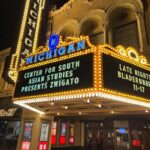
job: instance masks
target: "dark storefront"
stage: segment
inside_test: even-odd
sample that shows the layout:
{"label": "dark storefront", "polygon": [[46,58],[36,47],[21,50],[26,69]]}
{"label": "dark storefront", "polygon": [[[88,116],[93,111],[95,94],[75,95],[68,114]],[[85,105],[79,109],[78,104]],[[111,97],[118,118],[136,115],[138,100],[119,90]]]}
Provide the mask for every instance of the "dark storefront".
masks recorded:
{"label": "dark storefront", "polygon": [[[150,120],[148,115],[134,116],[128,116],[122,115],[124,116],[118,116],[110,117],[103,119],[101,117],[97,116],[93,117],[96,119],[92,120],[91,118],[87,120],[87,117],[77,117],[73,119],[65,117],[56,117],[55,120],[52,125],[52,139],[51,137],[52,150],[74,150],[128,150],[149,150],[150,148],[149,142],[150,140]],[[83,144],[79,145],[77,143],[80,138],[82,138]],[[81,129],[81,132],[77,131]]]}
{"label": "dark storefront", "polygon": [[0,100],[0,150],[15,150],[17,145],[18,138],[20,130],[20,122],[21,118],[22,108],[20,108],[12,103],[11,98],[12,97],[7,97],[9,98],[0,98],[1,102]]}

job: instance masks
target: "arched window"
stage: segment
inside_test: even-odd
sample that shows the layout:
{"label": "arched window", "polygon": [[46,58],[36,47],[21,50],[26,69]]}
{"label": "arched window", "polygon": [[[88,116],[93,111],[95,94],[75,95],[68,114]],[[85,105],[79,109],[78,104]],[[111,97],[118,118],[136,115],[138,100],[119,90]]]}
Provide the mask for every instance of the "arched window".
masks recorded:
{"label": "arched window", "polygon": [[102,24],[100,21],[101,20],[96,20],[96,18],[91,18],[87,20],[82,24],[81,29],[81,35],[88,35],[90,39],[90,42],[95,45],[99,44],[103,44],[104,42],[104,34]]}
{"label": "arched window", "polygon": [[66,26],[66,28],[65,26],[59,34],[61,37],[62,35],[63,40],[68,36],[74,36],[75,34],[74,29],[70,26]]}
{"label": "arched window", "polygon": [[111,41],[113,46],[122,45],[126,47],[132,46],[133,47],[137,49],[140,49],[139,42],[139,37],[138,32],[137,21],[135,12],[130,9],[126,8],[117,8],[111,13],[109,21],[109,30],[111,33]]}
{"label": "arched window", "polygon": [[77,20],[73,19],[68,19],[68,20],[63,22],[56,31],[53,31],[56,33],[60,35],[60,37],[61,35],[64,41],[66,37],[71,36],[69,37],[74,37],[79,35],[79,25]]}

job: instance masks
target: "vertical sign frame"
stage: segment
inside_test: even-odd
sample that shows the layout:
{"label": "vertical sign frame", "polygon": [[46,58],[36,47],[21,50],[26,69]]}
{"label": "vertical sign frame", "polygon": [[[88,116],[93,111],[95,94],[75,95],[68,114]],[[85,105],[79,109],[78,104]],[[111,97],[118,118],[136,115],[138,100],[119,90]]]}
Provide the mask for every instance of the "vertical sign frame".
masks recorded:
{"label": "vertical sign frame", "polygon": [[22,22],[17,45],[16,49],[16,53],[12,55],[12,58],[9,70],[9,76],[15,83],[17,79],[18,72],[17,71],[20,64],[21,67],[24,63],[24,59],[30,52],[34,52],[36,50],[38,42],[39,37],[39,33],[41,22],[41,18],[43,9],[45,8],[46,0],[27,0],[25,4],[25,5]]}

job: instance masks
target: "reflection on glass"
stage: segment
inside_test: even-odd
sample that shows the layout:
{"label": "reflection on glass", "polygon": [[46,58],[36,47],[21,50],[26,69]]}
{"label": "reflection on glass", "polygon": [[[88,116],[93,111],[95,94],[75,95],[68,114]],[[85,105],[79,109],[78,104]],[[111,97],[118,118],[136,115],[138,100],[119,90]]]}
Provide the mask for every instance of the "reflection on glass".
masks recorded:
{"label": "reflection on glass", "polygon": [[140,149],[141,145],[141,137],[142,139],[141,135],[141,131],[135,130],[136,129],[132,130],[131,134],[132,144],[133,147],[137,147],[138,148],[139,147]]}
{"label": "reflection on glass", "polygon": [[31,123],[25,123],[24,133],[23,140],[26,141],[30,141],[31,140],[32,128],[33,124]]}
{"label": "reflection on glass", "polygon": [[124,128],[119,128],[117,129],[116,130],[116,146],[119,148],[124,148],[129,149],[129,143],[128,130]]}
{"label": "reflection on glass", "polygon": [[61,129],[60,140],[60,144],[62,145],[66,144],[66,134],[67,124],[66,123],[62,123],[61,125]]}
{"label": "reflection on glass", "polygon": [[53,122],[52,127],[52,136],[51,143],[52,145],[56,144],[56,140],[57,130],[57,122]]}
{"label": "reflection on glass", "polygon": [[41,130],[40,141],[48,141],[48,137],[49,129],[49,124],[43,123],[42,122]]}
{"label": "reflection on glass", "polygon": [[72,144],[74,143],[74,132],[75,126],[72,122],[70,125],[69,123],[69,143]]}

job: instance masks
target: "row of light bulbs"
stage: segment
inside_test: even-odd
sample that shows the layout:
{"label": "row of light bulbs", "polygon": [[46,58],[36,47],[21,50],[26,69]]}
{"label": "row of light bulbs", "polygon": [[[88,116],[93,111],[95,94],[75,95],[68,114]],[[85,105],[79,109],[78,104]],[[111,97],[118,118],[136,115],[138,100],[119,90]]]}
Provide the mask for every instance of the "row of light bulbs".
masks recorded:
{"label": "row of light bulbs", "polygon": [[[54,101],[59,101],[75,99],[86,98],[94,98],[95,97],[108,99],[120,102],[123,102],[132,104],[145,107],[147,108],[150,108],[150,104],[146,102],[142,101],[139,101],[134,99],[130,99],[125,97],[117,96],[113,95],[100,92],[95,92],[97,93],[92,92],[94,93],[80,94],[61,96],[59,96],[43,98],[27,99],[23,101],[15,101],[14,103],[27,108],[33,111],[37,110],[36,112],[40,113],[41,115],[41,113],[38,109],[34,108],[32,110],[32,107],[26,104],[35,103],[41,102]],[[87,102],[88,103],[90,103],[90,100],[88,99]],[[98,104],[98,107],[101,107],[101,104]],[[51,105],[54,105],[54,102],[52,102]],[[147,110],[144,112],[148,112],[148,109]],[[69,108],[67,107],[66,107],[67,109]]]}
{"label": "row of light bulbs", "polygon": [[[58,116],[62,113],[59,112],[57,112],[56,115]],[[149,109],[148,111],[146,108],[145,113],[149,113]],[[112,110],[112,111],[109,112],[112,114],[116,113]],[[78,112],[79,115],[83,114],[81,113],[83,112]]]}
{"label": "row of light bulbs", "polygon": [[[98,104],[97,107],[101,108],[103,106],[100,104]],[[63,108],[67,110],[68,110],[68,106],[64,106]],[[86,99],[88,100],[85,102],[90,103],[91,102],[90,99]],[[54,106],[54,103],[52,101],[51,106]],[[60,115],[60,112],[57,112],[57,115]],[[81,113],[83,112],[79,112],[79,115],[83,114]]]}
{"label": "row of light bulbs", "polygon": [[122,102],[133,104],[145,107],[150,108],[150,103],[142,101],[137,101],[139,100],[123,97],[114,95],[101,92],[91,92],[93,93],[82,94],[78,94],[66,95],[60,96],[50,97],[36,98],[32,99],[28,99],[20,101],[17,102],[20,103],[27,103],[25,104],[32,103],[42,102],[51,101],[57,101],[68,100],[73,99],[88,98],[96,97],[109,99]]}

